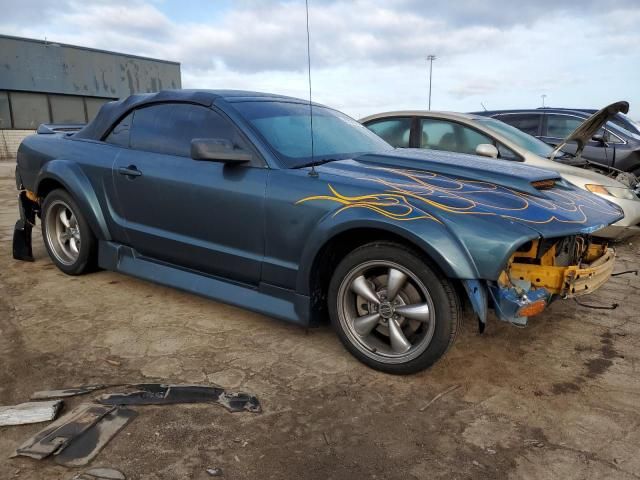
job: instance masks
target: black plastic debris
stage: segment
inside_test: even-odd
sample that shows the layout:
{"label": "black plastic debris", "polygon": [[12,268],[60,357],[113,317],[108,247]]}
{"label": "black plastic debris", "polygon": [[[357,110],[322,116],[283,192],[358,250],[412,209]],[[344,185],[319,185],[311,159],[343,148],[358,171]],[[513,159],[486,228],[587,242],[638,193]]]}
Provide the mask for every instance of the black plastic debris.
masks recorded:
{"label": "black plastic debris", "polygon": [[130,392],[107,394],[100,396],[97,400],[100,404],[111,405],[155,405],[185,403],[218,403],[231,412],[249,411],[255,413],[261,412],[261,407],[257,397],[243,392],[226,392],[222,387],[197,385],[136,384],[130,387],[136,390]]}
{"label": "black plastic debris", "polygon": [[53,400],[55,401],[35,402],[29,402],[11,406],[0,406],[0,426],[19,425],[50,421],[56,418],[57,414],[63,403],[61,400]]}
{"label": "black plastic debris", "polygon": [[37,459],[43,459],[64,449],[73,440],[92,427],[107,414],[113,411],[116,407],[103,405],[89,404],[81,404],[69,413],[60,418],[45,428],[29,439],[17,449],[15,455],[26,456]]}
{"label": "black plastic debris", "polygon": [[[91,428],[85,431],[73,440],[67,447],[56,455],[55,463],[69,467],[77,467],[84,466],[90,463],[93,459],[111,439],[115,436],[131,421],[137,416],[136,412],[130,409],[124,408],[117,408],[107,414]],[[112,478],[110,477],[99,477],[102,478]]]}
{"label": "black plastic debris", "polygon": [[19,197],[19,209],[20,217],[17,221],[14,228],[13,241],[12,247],[14,259],[33,262],[34,260],[32,249],[32,229],[35,224],[35,219],[36,215],[33,202],[28,199],[26,191],[21,191]]}

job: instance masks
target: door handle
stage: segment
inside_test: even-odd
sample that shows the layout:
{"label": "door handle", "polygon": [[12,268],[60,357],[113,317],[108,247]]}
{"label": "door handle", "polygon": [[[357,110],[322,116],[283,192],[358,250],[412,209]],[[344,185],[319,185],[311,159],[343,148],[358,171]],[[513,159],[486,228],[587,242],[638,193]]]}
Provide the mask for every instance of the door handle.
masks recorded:
{"label": "door handle", "polygon": [[119,174],[124,175],[128,177],[137,177],[142,175],[142,172],[137,169],[135,165],[130,165],[127,167],[122,167],[118,168],[118,172]]}

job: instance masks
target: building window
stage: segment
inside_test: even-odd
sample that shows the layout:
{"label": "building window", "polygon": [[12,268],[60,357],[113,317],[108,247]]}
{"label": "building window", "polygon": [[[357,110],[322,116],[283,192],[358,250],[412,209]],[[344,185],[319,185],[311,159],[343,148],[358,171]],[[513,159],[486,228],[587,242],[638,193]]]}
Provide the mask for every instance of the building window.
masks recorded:
{"label": "building window", "polygon": [[14,123],[13,128],[20,129],[26,129],[35,130],[42,123],[50,123],[49,110],[47,98],[46,94],[29,93],[15,92],[11,92],[10,97]]}
{"label": "building window", "polygon": [[81,124],[86,123],[86,119],[84,107],[83,98],[78,96],[58,95],[49,95],[52,117],[52,122],[55,124]]}
{"label": "building window", "polygon": [[41,123],[67,124],[84,124],[93,119],[103,104],[115,100],[111,98],[89,97],[70,95],[9,91],[0,91],[0,129],[15,129],[36,130]]}
{"label": "building window", "polygon": [[7,129],[12,128],[11,119],[11,113],[9,103],[8,93],[5,91],[0,91],[0,129]]}
{"label": "building window", "polygon": [[97,98],[85,97],[86,108],[87,116],[87,121],[90,121],[94,119],[102,105],[112,100],[111,99]]}

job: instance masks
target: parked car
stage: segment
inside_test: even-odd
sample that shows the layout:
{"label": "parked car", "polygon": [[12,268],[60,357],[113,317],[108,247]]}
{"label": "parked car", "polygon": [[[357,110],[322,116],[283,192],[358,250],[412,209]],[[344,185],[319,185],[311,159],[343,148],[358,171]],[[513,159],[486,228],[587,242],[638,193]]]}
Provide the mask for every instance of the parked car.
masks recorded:
{"label": "parked car", "polygon": [[519,164],[441,152],[396,150],[351,118],[330,108],[289,97],[251,92],[184,90],[138,95],[104,105],[92,122],[77,132],[56,132],[56,126],[41,126],[40,133],[26,138],[19,147],[16,174],[21,213],[14,232],[14,257],[31,260],[31,226],[40,218],[44,243],[52,261],[66,274],[79,275],[97,266],[164,284],[307,326],[317,324],[328,315],[346,349],[369,366],[391,373],[411,373],[430,366],[447,351],[458,331],[464,297],[468,298],[483,326],[490,306],[502,320],[523,325],[555,298],[581,295],[597,289],[611,276],[615,252],[589,234],[623,217],[618,206],[564,182],[556,173]]}
{"label": "parked car", "polygon": [[[398,111],[372,115],[360,120],[368,128],[395,147],[404,148],[420,148],[478,155],[516,162],[556,171],[566,180],[583,189],[588,190],[620,206],[625,213],[625,218],[613,225],[596,233],[599,236],[618,240],[640,233],[640,199],[635,191],[627,186],[602,174],[572,165],[576,158],[549,160],[553,152],[553,148],[532,136],[496,119],[470,114],[447,112],[421,111]],[[577,165],[582,165],[578,158]]]}
{"label": "parked car", "polygon": [[[539,108],[537,109],[520,109],[473,112],[477,115],[488,116],[500,120],[538,138],[551,146],[557,146],[596,111],[573,110],[557,108]],[[599,130],[595,136],[587,142],[581,156],[605,168],[612,167],[633,174],[640,179],[640,133],[621,126],[621,112],[616,112]],[[561,147],[563,151],[570,154],[575,154],[578,146],[574,143],[569,143]]]}

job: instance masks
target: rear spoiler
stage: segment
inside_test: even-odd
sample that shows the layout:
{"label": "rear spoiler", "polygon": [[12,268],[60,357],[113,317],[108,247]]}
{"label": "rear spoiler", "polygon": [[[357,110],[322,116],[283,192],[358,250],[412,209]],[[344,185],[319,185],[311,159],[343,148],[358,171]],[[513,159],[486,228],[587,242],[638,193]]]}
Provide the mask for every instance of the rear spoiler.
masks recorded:
{"label": "rear spoiler", "polygon": [[73,133],[78,131],[84,128],[85,124],[41,124],[37,130],[37,134],[51,134],[67,132]]}

